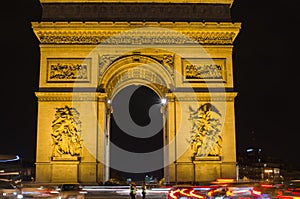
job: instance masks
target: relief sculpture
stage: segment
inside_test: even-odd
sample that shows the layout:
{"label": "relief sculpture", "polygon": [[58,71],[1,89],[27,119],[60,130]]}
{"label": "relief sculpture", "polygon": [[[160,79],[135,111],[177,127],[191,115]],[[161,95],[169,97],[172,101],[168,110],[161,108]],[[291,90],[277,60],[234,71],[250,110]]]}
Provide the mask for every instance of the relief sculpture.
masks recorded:
{"label": "relief sculpture", "polygon": [[222,69],[221,65],[213,64],[196,65],[190,64],[185,66],[186,74],[186,79],[222,79],[222,72],[221,74]]}
{"label": "relief sculpture", "polygon": [[80,82],[89,82],[90,80],[91,59],[89,58],[47,58],[47,82],[52,83],[59,83],[63,82],[67,83]]}
{"label": "relief sculpture", "polygon": [[189,120],[192,122],[192,126],[191,135],[188,141],[190,143],[191,147],[194,152],[194,158],[203,158],[209,156],[221,156],[222,143],[221,126],[222,128],[221,119],[221,115],[219,111],[210,103],[205,103],[195,110],[191,107],[189,107],[190,116]]}
{"label": "relief sculpture", "polygon": [[63,79],[69,79],[73,80],[78,79],[87,79],[87,65],[81,64],[70,64],[72,63],[66,64],[59,63],[55,64],[52,64],[50,67],[50,77],[49,77],[51,80],[56,79],[60,80]]}
{"label": "relief sculpture", "polygon": [[82,141],[80,137],[81,129],[81,123],[79,119],[79,112],[75,108],[71,108],[66,106],[62,108],[56,108],[55,118],[52,124],[52,131],[51,135],[53,143],[52,157],[66,157],[81,157]]}

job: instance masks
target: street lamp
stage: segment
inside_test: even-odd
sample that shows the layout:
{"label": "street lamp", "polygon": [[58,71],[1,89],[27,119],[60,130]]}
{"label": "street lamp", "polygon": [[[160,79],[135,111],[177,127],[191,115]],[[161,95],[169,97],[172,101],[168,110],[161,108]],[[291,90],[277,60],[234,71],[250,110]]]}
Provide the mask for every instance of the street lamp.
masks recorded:
{"label": "street lamp", "polygon": [[273,171],[272,169],[265,169],[264,172],[265,173],[268,175],[268,181],[270,178],[270,174],[274,172]]}

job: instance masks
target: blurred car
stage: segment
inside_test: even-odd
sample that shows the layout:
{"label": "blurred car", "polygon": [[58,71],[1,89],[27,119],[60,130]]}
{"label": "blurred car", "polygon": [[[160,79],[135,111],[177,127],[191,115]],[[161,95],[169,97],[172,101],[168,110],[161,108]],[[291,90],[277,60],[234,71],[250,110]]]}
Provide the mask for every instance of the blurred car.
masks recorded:
{"label": "blurred car", "polygon": [[83,190],[81,186],[78,184],[64,184],[58,189],[59,195],[58,199],[84,199],[87,192]]}
{"label": "blurred car", "polygon": [[35,186],[29,186],[27,185],[22,187],[22,193],[25,198],[28,197],[48,198],[57,198],[59,193],[56,189],[56,187],[55,186],[45,185],[41,185],[37,187]]}
{"label": "blurred car", "polygon": [[280,184],[263,183],[259,183],[255,185],[254,186],[252,192],[252,196],[253,198],[257,198],[268,199],[277,198],[277,196],[281,186]]}
{"label": "blurred car", "polygon": [[168,199],[190,199],[190,193],[193,189],[191,185],[174,185],[176,186],[172,186],[168,192]]}
{"label": "blurred car", "polygon": [[248,199],[259,198],[260,196],[258,192],[257,191],[257,196],[253,188],[254,188],[254,183],[250,182],[229,182],[227,183],[220,183],[218,188],[212,190],[208,192],[208,198],[211,199]]}
{"label": "blurred car", "polygon": [[217,188],[212,190],[207,193],[207,198],[212,199],[216,199],[229,198],[228,194],[227,196],[227,191],[228,191],[226,186],[221,186]]}
{"label": "blurred car", "polygon": [[20,188],[14,185],[9,182],[6,182],[0,181],[0,198],[7,199],[5,198],[10,199],[19,199],[23,198],[22,192]]}
{"label": "blurred car", "polygon": [[291,180],[285,183],[284,183],[283,187],[278,193],[277,198],[286,199],[299,199],[300,197],[300,180]]}
{"label": "blurred car", "polygon": [[168,199],[203,199],[207,198],[207,193],[212,190],[217,188],[217,186],[211,185],[213,186],[207,185],[196,186],[190,185],[174,185],[176,186],[172,186],[168,192]]}
{"label": "blurred car", "polygon": [[211,199],[265,199],[273,199],[277,198],[278,193],[280,189],[280,185],[278,184],[274,184],[258,182],[244,181],[240,182],[234,181],[230,182],[219,183],[220,187],[216,189],[212,190],[208,193],[208,197]]}

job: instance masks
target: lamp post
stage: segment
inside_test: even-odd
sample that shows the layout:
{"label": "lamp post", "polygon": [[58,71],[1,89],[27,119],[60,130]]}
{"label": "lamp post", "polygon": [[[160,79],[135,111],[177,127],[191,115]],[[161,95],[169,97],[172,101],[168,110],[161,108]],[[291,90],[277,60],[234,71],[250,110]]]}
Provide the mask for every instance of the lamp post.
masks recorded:
{"label": "lamp post", "polygon": [[273,171],[272,169],[264,169],[264,173],[266,173],[268,177],[267,179],[269,182],[270,178],[270,174],[274,172]]}

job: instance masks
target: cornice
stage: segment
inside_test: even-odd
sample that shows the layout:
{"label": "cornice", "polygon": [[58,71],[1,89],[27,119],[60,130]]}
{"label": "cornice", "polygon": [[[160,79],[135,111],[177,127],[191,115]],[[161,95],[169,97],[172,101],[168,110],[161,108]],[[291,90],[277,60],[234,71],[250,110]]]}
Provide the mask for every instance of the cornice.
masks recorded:
{"label": "cornice", "polygon": [[41,44],[91,44],[96,45],[100,44],[107,45],[115,44],[119,45],[123,44],[128,45],[152,44],[175,45],[199,44],[206,45],[232,45],[241,27],[241,23],[221,22],[222,23],[212,22],[32,22],[32,27]]}
{"label": "cornice", "polygon": [[169,94],[167,95],[168,99],[168,101],[206,101],[204,102],[211,101],[215,101],[213,102],[220,101],[222,102],[225,101],[229,102],[234,101],[234,100],[238,93],[236,92],[216,92],[198,93],[193,93],[179,92],[181,93],[173,92],[175,93]]}
{"label": "cornice", "polygon": [[[39,102],[46,101],[99,101],[104,102],[107,98],[107,94],[105,93],[91,92],[35,92],[36,97],[37,97]],[[234,101],[235,97],[237,96],[237,92],[223,92],[201,93],[197,93],[175,92],[173,93],[169,93],[165,96],[168,98],[168,101],[223,101]]]}
{"label": "cornice", "polygon": [[91,92],[35,92],[36,97],[37,97],[39,102],[44,101],[105,101],[107,96],[107,95],[103,93]]}

